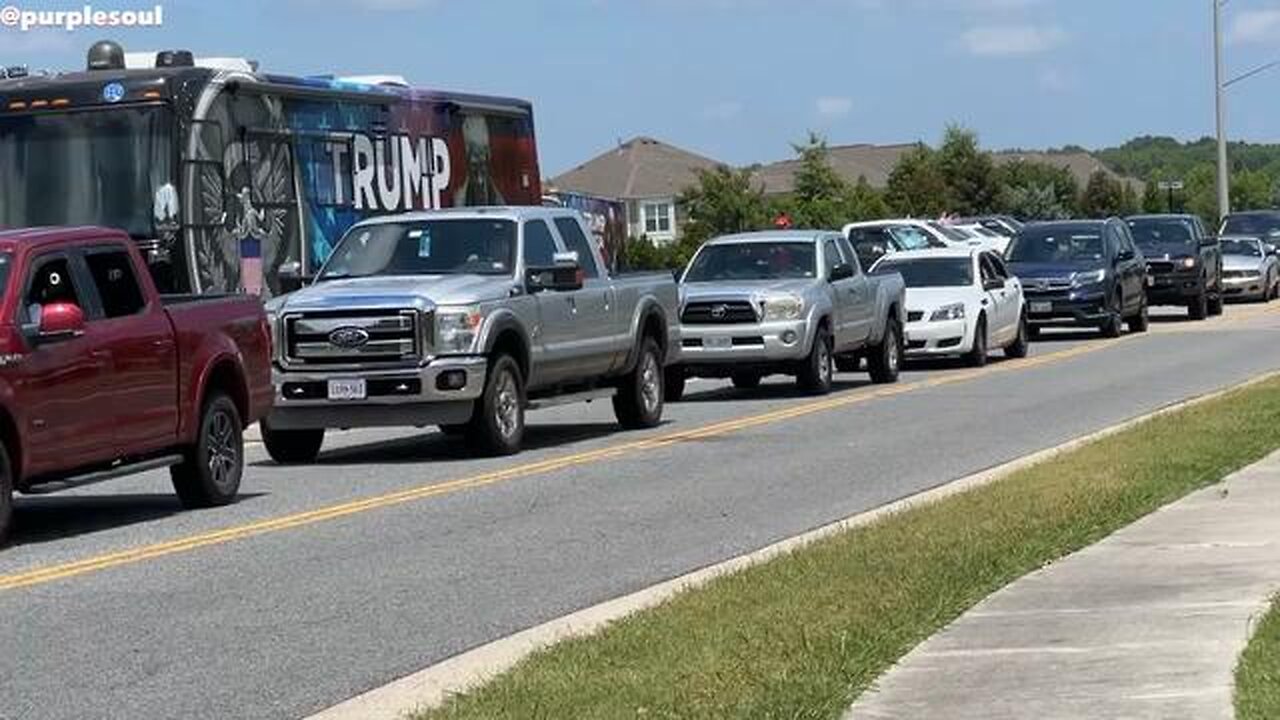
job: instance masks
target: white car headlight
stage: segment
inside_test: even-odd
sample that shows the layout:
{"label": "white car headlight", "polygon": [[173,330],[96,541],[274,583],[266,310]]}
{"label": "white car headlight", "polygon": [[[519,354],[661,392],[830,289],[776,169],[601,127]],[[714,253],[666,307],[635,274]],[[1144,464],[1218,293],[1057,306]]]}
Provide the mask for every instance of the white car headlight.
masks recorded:
{"label": "white car headlight", "polygon": [[435,350],[439,353],[465,353],[472,350],[483,319],[483,315],[479,306],[467,306],[465,307],[442,307],[437,310],[435,318]]}
{"label": "white car headlight", "polygon": [[1106,269],[1099,269],[1099,270],[1084,272],[1077,272],[1072,275],[1072,286],[1077,287],[1100,283],[1106,278]]}
{"label": "white car headlight", "polygon": [[962,303],[954,303],[942,307],[934,311],[930,318],[930,322],[935,322],[957,320],[965,319],[965,305]]}
{"label": "white car headlight", "polygon": [[804,309],[803,300],[798,296],[792,295],[768,296],[763,300],[764,314],[764,321],[777,321],[796,320],[802,317]]}

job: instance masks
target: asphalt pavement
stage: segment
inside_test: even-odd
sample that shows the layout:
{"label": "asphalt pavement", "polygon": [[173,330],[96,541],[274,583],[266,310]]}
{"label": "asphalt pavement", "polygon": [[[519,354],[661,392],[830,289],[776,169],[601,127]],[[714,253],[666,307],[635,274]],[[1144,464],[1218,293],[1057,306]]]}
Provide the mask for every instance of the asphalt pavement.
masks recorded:
{"label": "asphalt pavement", "polygon": [[530,413],[529,450],[513,459],[475,460],[436,432],[352,432],[335,438],[317,467],[273,467],[259,446],[251,447],[242,500],[229,508],[181,513],[163,473],[151,473],[51,497],[18,499],[14,544],[0,553],[0,687],[0,718],[214,718],[301,717],[487,641],[1053,445],[1168,404],[1280,369],[1280,306],[1244,305],[1203,324],[1160,316],[1149,334],[1105,342],[1088,333],[1053,333],[1024,361],[997,361],[982,371],[943,361],[910,368],[897,386],[870,386],[862,374],[840,375],[837,393],[823,400],[803,397],[780,377],[749,393],[710,381],[692,384],[686,401],[669,407],[665,426],[638,434],[617,431],[607,402]]}

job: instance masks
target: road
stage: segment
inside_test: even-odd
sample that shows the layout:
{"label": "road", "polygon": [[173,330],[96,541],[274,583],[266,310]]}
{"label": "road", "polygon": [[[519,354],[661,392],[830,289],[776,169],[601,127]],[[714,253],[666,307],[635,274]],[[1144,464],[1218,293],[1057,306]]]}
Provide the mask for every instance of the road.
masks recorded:
{"label": "road", "polygon": [[801,397],[780,378],[749,394],[712,381],[693,384],[685,402],[668,407],[668,423],[652,432],[618,433],[607,403],[531,413],[530,450],[515,458],[474,461],[437,433],[352,432],[335,439],[318,467],[276,468],[252,445],[242,501],[230,508],[180,513],[164,474],[152,473],[48,498],[19,498],[15,544],[0,553],[0,678],[0,718],[200,718],[301,717],[479,644],[1109,425],[1166,404],[1280,369],[1280,305],[1229,307],[1227,317],[1196,324],[1161,315],[1150,334],[1103,342],[1090,334],[1054,333],[1024,361],[998,361],[980,371],[945,362],[910,368],[898,386],[870,386],[863,375],[841,375],[837,394],[820,399]]}

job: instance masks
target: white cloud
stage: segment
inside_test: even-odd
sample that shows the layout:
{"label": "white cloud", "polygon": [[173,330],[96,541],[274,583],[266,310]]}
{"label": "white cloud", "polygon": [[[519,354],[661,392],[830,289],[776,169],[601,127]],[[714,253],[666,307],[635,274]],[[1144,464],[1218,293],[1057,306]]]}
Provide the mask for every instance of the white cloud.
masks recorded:
{"label": "white cloud", "polygon": [[77,39],[74,34],[65,31],[50,29],[35,29],[25,32],[20,32],[6,29],[0,32],[4,38],[3,48],[6,57],[0,58],[0,62],[7,60],[21,60],[20,55],[26,53],[46,53],[71,51],[77,47]]}
{"label": "white cloud", "polygon": [[1039,27],[1031,25],[989,25],[973,27],[962,33],[961,39],[967,51],[974,55],[992,57],[1026,55],[1044,53],[1066,42],[1066,33],[1057,27]]}
{"label": "white cloud", "polygon": [[852,99],[845,97],[828,96],[819,98],[816,100],[816,110],[819,115],[825,118],[836,118],[848,115],[853,110],[853,103]]}
{"label": "white cloud", "polygon": [[1229,37],[1232,42],[1243,43],[1270,41],[1274,40],[1280,30],[1280,10],[1274,9],[1250,10],[1241,11],[1235,15],[1229,33]]}

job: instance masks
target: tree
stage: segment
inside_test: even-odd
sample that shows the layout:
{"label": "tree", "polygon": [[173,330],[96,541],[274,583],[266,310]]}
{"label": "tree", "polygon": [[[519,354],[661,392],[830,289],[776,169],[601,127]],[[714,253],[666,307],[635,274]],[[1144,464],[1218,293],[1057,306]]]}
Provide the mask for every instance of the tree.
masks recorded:
{"label": "tree", "polygon": [[789,206],[789,213],[795,226],[805,228],[832,228],[841,226],[848,221],[846,212],[851,190],[831,166],[828,160],[828,148],[825,138],[811,131],[806,142],[792,145],[800,163],[794,177],[795,188]]}
{"label": "tree", "polygon": [[763,187],[753,187],[751,169],[734,170],[726,166],[719,166],[711,170],[698,171],[698,185],[687,189],[678,196],[676,203],[686,218],[680,242],[700,243],[714,236],[760,229],[768,223]]}
{"label": "tree", "polygon": [[947,186],[951,206],[948,211],[964,215],[988,214],[995,208],[998,189],[995,179],[995,170],[991,155],[979,149],[978,136],[974,132],[957,125],[948,126],[936,157],[940,172]]}
{"label": "tree", "polygon": [[1124,214],[1124,193],[1123,184],[1101,169],[1092,174],[1081,197],[1080,204],[1080,213],[1083,217],[1092,218],[1103,218]]}
{"label": "tree", "polygon": [[865,176],[860,176],[857,182],[847,190],[845,202],[845,217],[844,222],[855,222],[883,218],[890,214],[890,209],[882,192],[878,191],[870,185]]}
{"label": "tree", "polygon": [[903,155],[889,175],[885,198],[889,206],[899,215],[917,217],[935,217],[946,213],[952,205],[950,191],[935,151],[922,143]]}
{"label": "tree", "polygon": [[1261,171],[1243,170],[1233,174],[1230,189],[1231,207],[1235,210],[1250,210],[1270,208],[1273,204],[1274,198],[1273,180]]}
{"label": "tree", "polygon": [[1141,211],[1141,202],[1132,182],[1126,180],[1120,182],[1122,189],[1119,215],[1126,216],[1134,215]]}
{"label": "tree", "polygon": [[1046,163],[1016,159],[1002,164],[995,170],[995,183],[998,189],[996,206],[1002,212],[1027,220],[1049,220],[1064,219],[1071,216],[1077,204],[1079,188],[1074,176],[1066,168]]}

